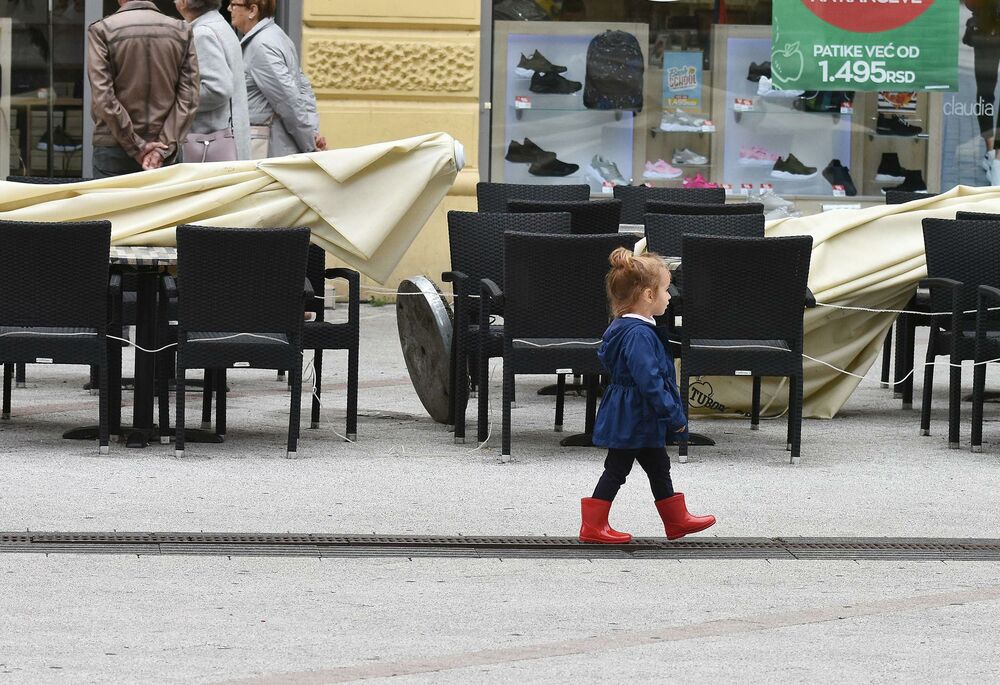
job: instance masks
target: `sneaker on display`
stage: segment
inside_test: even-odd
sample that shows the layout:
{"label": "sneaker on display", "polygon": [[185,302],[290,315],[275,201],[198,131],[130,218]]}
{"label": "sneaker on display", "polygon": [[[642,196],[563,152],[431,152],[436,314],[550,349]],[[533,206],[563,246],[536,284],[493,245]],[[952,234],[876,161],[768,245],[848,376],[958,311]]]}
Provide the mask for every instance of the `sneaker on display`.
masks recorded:
{"label": "sneaker on display", "polygon": [[[921,170],[905,170],[905,178],[903,183],[894,187],[888,188],[888,190],[896,190],[903,191],[924,193],[928,192]],[[883,195],[887,189],[882,189]]]}
{"label": "sneaker on display", "polygon": [[884,113],[879,113],[876,126],[876,132],[881,135],[910,136],[915,136],[923,132],[922,127],[910,124],[906,118],[898,114],[888,115]]}
{"label": "sneaker on display", "polygon": [[685,148],[683,149],[675,150],[672,157],[672,164],[689,165],[706,165],[708,162],[708,158],[702,155],[697,154],[689,149]]}
{"label": "sneaker on display", "polygon": [[660,129],[666,131],[700,131],[706,120],[703,118],[688,114],[680,110],[664,110],[660,125]]}
{"label": "sneaker on display", "polygon": [[655,180],[668,180],[680,177],[684,173],[679,169],[672,166],[662,159],[658,159],[655,163],[648,161],[645,164],[644,178]]}
{"label": "sneaker on display", "polygon": [[900,164],[897,153],[883,153],[875,177],[875,181],[880,182],[894,182],[899,183],[904,182],[906,171]]}
{"label": "sneaker on display", "polygon": [[[83,146],[82,143],[65,132],[62,126],[55,126],[52,133],[53,145],[53,150],[57,152],[73,152],[82,150]],[[49,141],[48,130],[42,136],[35,146],[38,150],[47,151],[49,146]]]}
{"label": "sneaker on display", "polygon": [[797,98],[804,94],[804,90],[783,90],[775,89],[770,78],[766,76],[761,76],[758,82],[758,87],[757,92],[759,96],[766,96],[780,98],[780,97]]}
{"label": "sneaker on display", "polygon": [[770,61],[765,61],[758,65],[757,63],[753,62],[749,65],[747,80],[754,82],[758,82],[763,77],[771,78],[772,74]]}
{"label": "sneaker on display", "polygon": [[599,155],[595,155],[592,159],[590,169],[595,180],[600,180],[602,184],[606,181],[614,185],[629,185],[630,181],[623,176],[615,163],[606,159]]}
{"label": "sneaker on display", "polygon": [[557,74],[564,73],[568,67],[553,64],[536,49],[530,58],[521,53],[519,62],[516,68],[517,75],[528,77],[532,76],[536,72]]}
{"label": "sneaker on display", "polygon": [[833,186],[839,185],[844,187],[847,196],[853,196],[857,195],[857,191],[849,172],[849,168],[843,166],[839,159],[833,159],[822,172],[823,177]]}
{"label": "sneaker on display", "polygon": [[544,150],[528,138],[524,138],[523,145],[514,140],[510,141],[505,158],[508,161],[516,163],[531,163],[542,160],[550,156],[554,159],[555,153]]}
{"label": "sneaker on display", "polygon": [[529,168],[529,174],[542,177],[563,177],[574,173],[579,169],[579,165],[571,163],[567,163],[557,159],[553,152],[551,156],[532,163]]}
{"label": "sneaker on display", "polygon": [[749,148],[741,148],[739,155],[739,164],[747,166],[773,166],[776,161],[780,158],[777,153],[773,153],[761,147],[755,145]]}
{"label": "sneaker on display", "polygon": [[801,212],[792,209],[788,207],[779,207],[766,212],[764,216],[766,221],[788,218],[794,218],[802,216]]}
{"label": "sneaker on display", "polygon": [[815,177],[818,172],[817,168],[806,166],[792,154],[790,152],[786,159],[779,157],[774,164],[771,172],[771,176],[777,178],[800,181],[807,180]]}
{"label": "sneaker on display", "polygon": [[781,197],[771,189],[765,189],[760,192],[756,199],[763,205],[765,213],[780,208],[790,208],[794,206],[794,203]]}
{"label": "sneaker on display", "polygon": [[685,177],[682,183],[682,187],[687,188],[718,188],[717,184],[708,182],[699,172],[693,177]]}
{"label": "sneaker on display", "polygon": [[532,92],[540,94],[570,94],[578,91],[583,87],[580,82],[572,81],[556,73],[542,73],[536,72],[531,78],[529,89]]}

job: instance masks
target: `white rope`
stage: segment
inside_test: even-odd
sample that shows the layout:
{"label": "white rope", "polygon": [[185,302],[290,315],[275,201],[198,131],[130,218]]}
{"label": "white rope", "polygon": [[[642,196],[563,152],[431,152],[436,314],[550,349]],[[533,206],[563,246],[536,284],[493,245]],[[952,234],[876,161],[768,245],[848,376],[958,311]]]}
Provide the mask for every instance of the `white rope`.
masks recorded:
{"label": "white rope", "polygon": [[[840,305],[829,304],[829,303],[816,302],[816,306],[852,311],[859,311],[873,313],[909,314],[927,316],[949,316],[954,313],[950,311],[938,312],[929,312],[909,310],[896,310],[880,309],[856,306]],[[961,314],[976,314],[978,310],[963,310]],[[1000,307],[989,307],[986,311],[999,311]]]}

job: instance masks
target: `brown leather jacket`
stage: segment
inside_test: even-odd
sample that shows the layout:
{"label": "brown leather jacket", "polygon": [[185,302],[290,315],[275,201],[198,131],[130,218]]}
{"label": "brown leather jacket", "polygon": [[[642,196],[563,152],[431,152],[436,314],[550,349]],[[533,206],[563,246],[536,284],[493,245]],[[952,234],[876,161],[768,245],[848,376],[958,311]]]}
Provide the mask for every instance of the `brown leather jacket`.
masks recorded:
{"label": "brown leather jacket", "polygon": [[118,146],[139,162],[146,142],[160,141],[169,147],[163,154],[167,160],[173,158],[192,124],[199,102],[199,77],[195,47],[190,26],[183,21],[167,17],[158,11],[154,3],[146,0],[130,0],[115,13],[91,25],[88,30],[88,74],[92,91],[92,116],[95,122],[93,141],[95,146]]}

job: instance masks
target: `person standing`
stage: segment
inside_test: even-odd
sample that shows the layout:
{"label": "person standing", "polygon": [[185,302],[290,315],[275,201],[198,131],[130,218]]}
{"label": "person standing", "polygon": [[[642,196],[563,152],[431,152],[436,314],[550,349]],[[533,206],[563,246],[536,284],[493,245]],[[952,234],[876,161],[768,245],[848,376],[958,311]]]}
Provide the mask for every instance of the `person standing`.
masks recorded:
{"label": "person standing", "polygon": [[1000,3],[996,0],[962,0],[972,14],[963,36],[963,42],[973,48],[978,120],[986,151],[983,164],[991,185],[1000,185],[1000,162],[997,158],[996,117],[996,89],[1000,64]]}
{"label": "person standing", "polygon": [[[175,0],[175,6],[183,18],[191,25],[198,61],[200,81],[200,98],[196,116],[189,132],[196,134],[205,134],[231,129],[234,139],[237,159],[244,160],[250,159],[249,117],[243,56],[239,41],[233,29],[219,12],[222,0]],[[188,162],[199,161],[194,159],[184,159]]]}
{"label": "person standing", "polygon": [[326,149],[326,140],[319,132],[319,122],[315,95],[308,79],[301,70],[295,46],[287,35],[273,20],[277,0],[231,0],[228,5],[233,25],[243,35],[242,42],[250,118],[253,159],[258,159]]}
{"label": "person standing", "polygon": [[184,21],[165,17],[149,0],[118,0],[120,10],[88,27],[88,75],[92,92],[92,114],[95,124],[93,139],[93,177],[102,178],[156,168],[177,161],[179,148],[193,122],[199,101],[198,65],[191,29]]}

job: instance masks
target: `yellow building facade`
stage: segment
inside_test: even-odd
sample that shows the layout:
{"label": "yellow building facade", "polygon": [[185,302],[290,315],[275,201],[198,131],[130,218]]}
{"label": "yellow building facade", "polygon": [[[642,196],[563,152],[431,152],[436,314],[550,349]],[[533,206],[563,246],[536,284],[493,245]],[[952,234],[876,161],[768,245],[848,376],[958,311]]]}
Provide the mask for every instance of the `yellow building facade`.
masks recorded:
{"label": "yellow building facade", "polygon": [[425,274],[436,281],[450,268],[446,215],[449,210],[476,210],[475,187],[479,180],[480,52],[480,0],[304,0],[301,50],[303,66],[316,92],[322,130],[331,148],[350,147],[437,131],[447,132],[466,147],[466,163],[447,198],[440,204],[385,285],[394,288],[400,280],[416,274]]}

